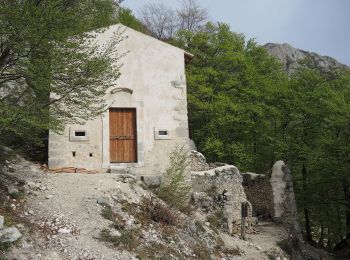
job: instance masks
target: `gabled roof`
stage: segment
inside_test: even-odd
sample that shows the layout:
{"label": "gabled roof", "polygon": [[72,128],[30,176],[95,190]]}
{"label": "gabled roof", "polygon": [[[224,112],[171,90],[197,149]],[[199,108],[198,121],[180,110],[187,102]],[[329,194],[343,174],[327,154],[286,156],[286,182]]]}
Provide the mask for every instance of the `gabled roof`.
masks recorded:
{"label": "gabled roof", "polygon": [[152,38],[152,39],[160,42],[167,45],[180,50],[184,52],[184,56],[185,62],[187,65],[194,57],[194,55],[181,48],[178,47],[163,41],[151,36],[144,33],[138,31],[134,29],[124,25],[120,23],[118,23],[116,24],[109,27],[111,27],[117,25],[125,28],[131,30],[136,33],[141,34],[146,37]]}

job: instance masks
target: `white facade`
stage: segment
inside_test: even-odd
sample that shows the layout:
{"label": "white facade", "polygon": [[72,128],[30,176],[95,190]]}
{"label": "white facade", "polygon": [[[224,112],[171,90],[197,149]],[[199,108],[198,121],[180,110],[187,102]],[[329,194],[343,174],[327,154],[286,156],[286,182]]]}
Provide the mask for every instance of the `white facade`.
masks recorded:
{"label": "white facade", "polygon": [[189,138],[188,129],[185,65],[185,58],[189,55],[183,50],[148,36],[122,25],[113,25],[97,36],[97,42],[102,45],[107,42],[120,27],[125,30],[123,34],[126,38],[116,46],[118,52],[127,54],[119,61],[123,64],[120,71],[121,75],[113,87],[107,91],[105,99],[110,108],[136,108],[137,142],[137,160],[132,163],[111,163],[110,148],[110,136],[109,111],[83,125],[67,125],[62,136],[51,132],[49,138],[49,167],[52,169],[66,167],[73,167],[89,169],[122,169],[126,168],[139,174],[152,175],[160,175],[169,164],[169,154],[176,145],[188,145]]}

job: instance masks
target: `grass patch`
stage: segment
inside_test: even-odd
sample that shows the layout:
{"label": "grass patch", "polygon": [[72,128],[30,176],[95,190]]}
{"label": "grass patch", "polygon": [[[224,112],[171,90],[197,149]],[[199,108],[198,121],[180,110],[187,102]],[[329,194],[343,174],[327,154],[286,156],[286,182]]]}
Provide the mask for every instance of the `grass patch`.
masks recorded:
{"label": "grass patch", "polygon": [[197,244],[193,246],[192,247],[193,252],[196,256],[196,258],[203,260],[210,260],[212,259],[210,250],[205,246],[201,244]]}
{"label": "grass patch", "polygon": [[113,211],[111,206],[107,205],[103,205],[103,208],[101,214],[104,218],[113,222],[113,227],[118,230],[124,230],[125,228],[125,222],[121,216]]}
{"label": "grass patch", "polygon": [[139,249],[137,253],[138,253],[137,258],[140,259],[155,259],[160,260],[179,259],[185,259],[185,257],[181,255],[181,253],[176,251],[176,250],[166,245],[154,242],[152,242],[152,243]]}
{"label": "grass patch", "polygon": [[202,233],[206,232],[206,231],[201,222],[199,221],[195,221],[195,224],[197,231]]}
{"label": "grass patch", "polygon": [[9,250],[12,245],[12,243],[8,242],[0,242],[0,252],[7,252]]}
{"label": "grass patch", "polygon": [[17,192],[10,194],[10,197],[11,199],[22,200],[25,198],[25,193],[22,191],[18,191],[20,192]]}
{"label": "grass patch", "polygon": [[132,251],[139,246],[140,246],[141,242],[140,241],[140,237],[141,233],[139,229],[134,229],[126,230],[122,231],[120,236],[112,235],[110,230],[106,229],[103,229],[100,234],[100,239],[105,242],[111,243],[113,246],[127,249],[130,251]]}

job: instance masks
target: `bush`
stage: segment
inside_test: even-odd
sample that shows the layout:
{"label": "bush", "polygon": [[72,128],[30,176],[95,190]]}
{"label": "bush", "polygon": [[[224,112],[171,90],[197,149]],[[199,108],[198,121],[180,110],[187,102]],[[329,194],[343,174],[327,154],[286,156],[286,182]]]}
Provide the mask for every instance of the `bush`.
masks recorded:
{"label": "bush", "polygon": [[164,224],[171,225],[176,225],[180,222],[178,222],[178,217],[172,209],[158,201],[153,197],[148,198],[144,197],[142,200],[141,208],[144,219],[150,220]]}
{"label": "bush", "polygon": [[189,208],[189,202],[191,186],[186,181],[185,171],[188,165],[187,157],[187,153],[183,146],[174,149],[170,155],[170,165],[163,176],[162,183],[158,191],[158,196],[165,201],[172,207],[174,207],[183,212],[187,212]]}

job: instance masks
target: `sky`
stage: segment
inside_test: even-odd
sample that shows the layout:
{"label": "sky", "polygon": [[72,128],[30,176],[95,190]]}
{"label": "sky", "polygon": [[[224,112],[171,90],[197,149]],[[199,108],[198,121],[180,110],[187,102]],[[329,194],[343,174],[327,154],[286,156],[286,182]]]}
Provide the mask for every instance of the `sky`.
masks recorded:
{"label": "sky", "polygon": [[[350,0],[198,0],[199,4],[208,9],[211,20],[218,22],[224,22],[230,24],[232,30],[236,32],[245,34],[247,38],[254,38],[258,43],[263,44],[270,42],[277,43],[288,43],[297,48],[318,53],[322,55],[330,56],[345,64],[350,65]],[[146,3],[162,3],[170,7],[176,8],[180,6],[180,0],[124,0],[122,5],[133,10],[137,17],[139,11]]]}

